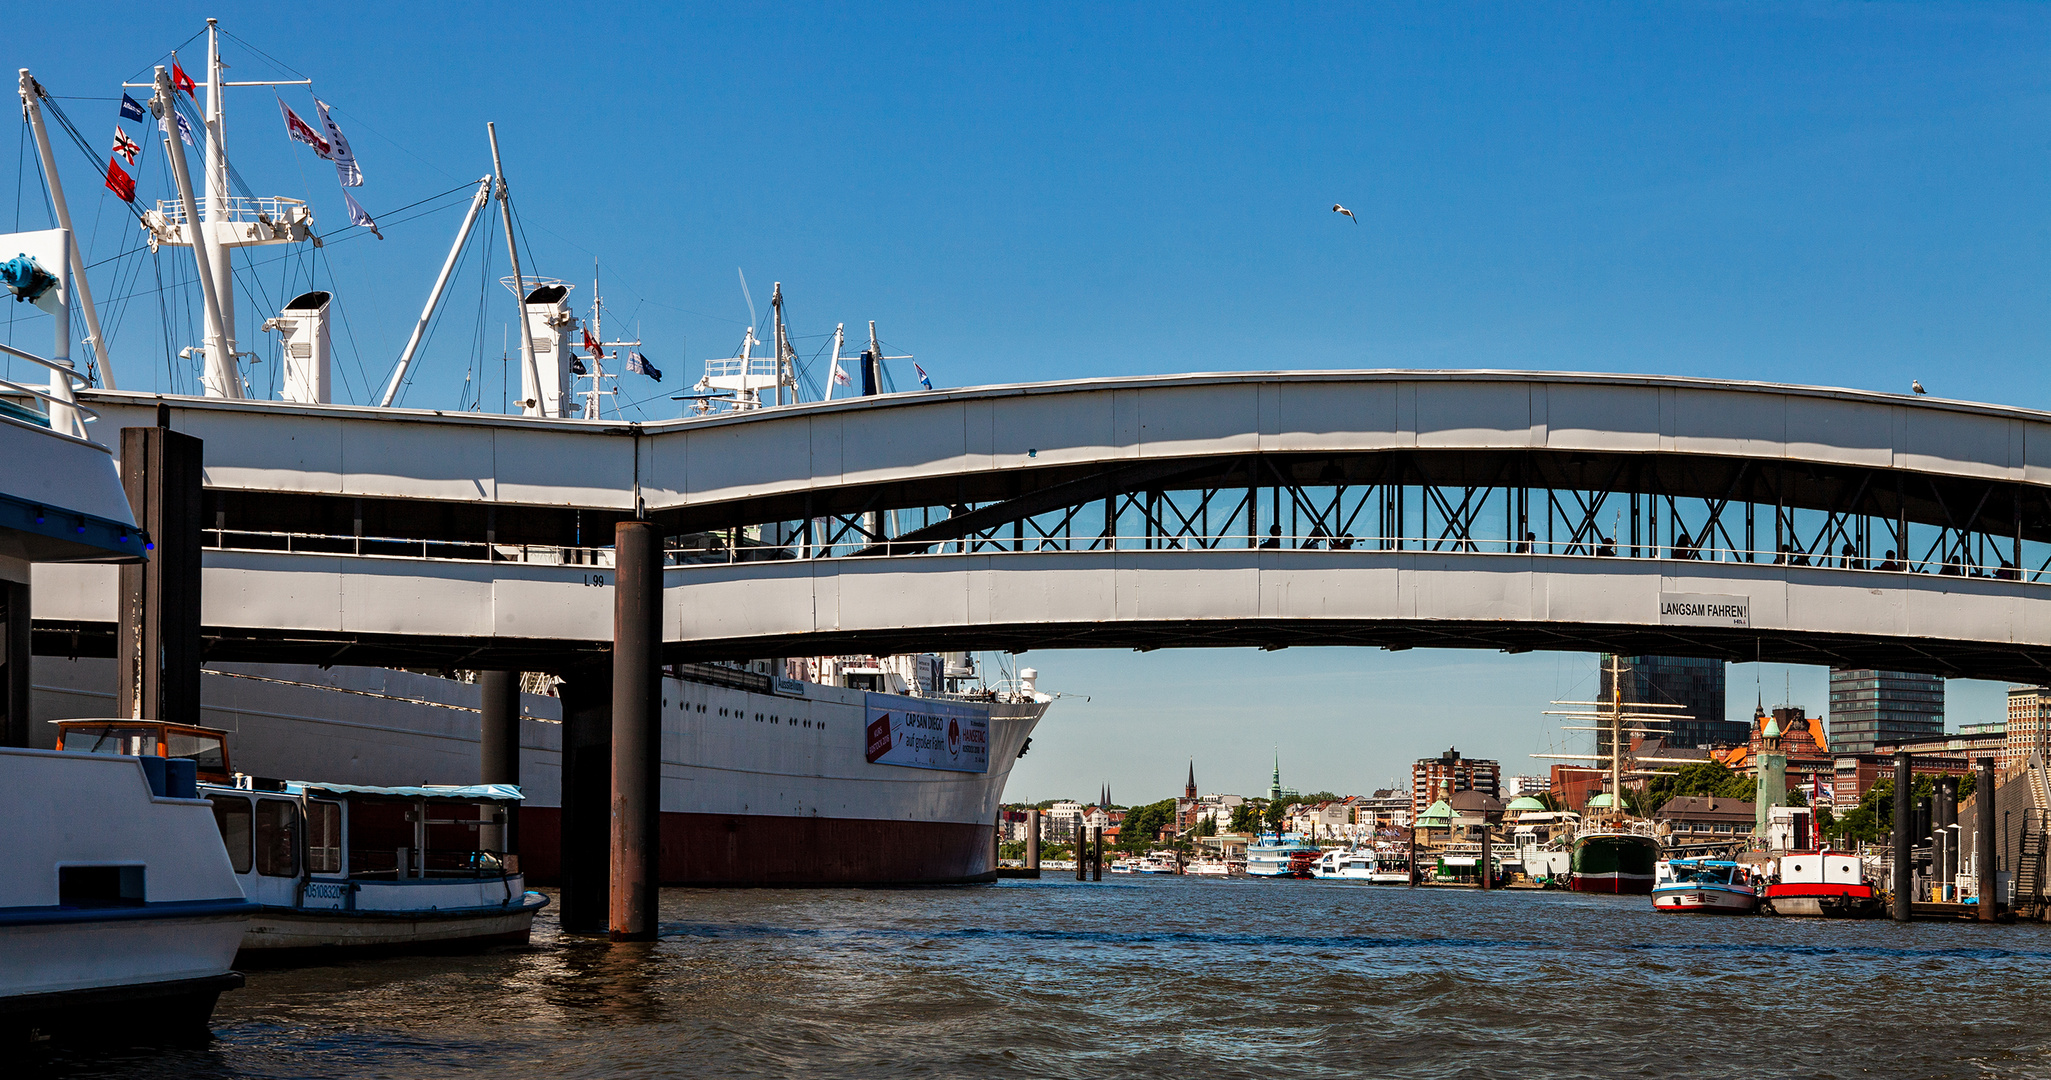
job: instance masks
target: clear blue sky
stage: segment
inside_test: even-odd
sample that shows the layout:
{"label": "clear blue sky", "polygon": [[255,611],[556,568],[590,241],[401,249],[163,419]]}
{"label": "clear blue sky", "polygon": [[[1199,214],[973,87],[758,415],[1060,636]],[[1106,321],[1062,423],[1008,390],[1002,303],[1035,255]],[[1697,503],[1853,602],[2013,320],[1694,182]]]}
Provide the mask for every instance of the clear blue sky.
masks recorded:
{"label": "clear blue sky", "polygon": [[[2046,380],[2051,10],[2042,6],[1857,4],[1139,7],[991,13],[975,6],[350,5],[284,18],[276,5],[47,9],[10,27],[4,53],[59,94],[104,98],[214,16],[247,43],[313,78],[355,143],[369,181],[357,194],[391,238],[334,242],[314,271],[339,291],[349,321],[343,397],[358,398],[390,368],[455,228],[456,207],[410,221],[392,210],[489,172],[482,124],[497,119],[535,271],[583,281],[601,259],[614,318],[636,323],[668,381],[624,386],[648,417],[667,416],[706,357],[731,354],[747,318],[734,271],[745,269],[759,307],[781,279],[802,352],[873,317],[893,350],[915,352],[939,385],[1185,370],[1476,366],[1683,373],[1902,390],[1916,377],[1940,395],[2051,408]],[[1016,795],[1092,794],[1107,779],[1125,800],[1170,793],[1193,754],[1205,789],[1262,788],[1277,743],[1290,784],[1358,791],[1449,745],[1515,763],[1550,744],[1544,700],[1592,686],[1592,657],[1294,650],[1284,653],[1031,654],[1048,684],[1091,693],[1052,714],[1013,786]],[[228,143],[252,189],[310,199],[330,237],[350,232],[327,166],[285,141],[269,90],[236,91]],[[509,299],[469,265],[407,403],[451,404],[480,348],[492,402]],[[154,295],[95,282],[104,297],[130,292],[114,355],[126,388],[167,385]],[[59,147],[82,228],[99,259],[135,245],[75,149]],[[22,227],[43,226],[34,165],[5,139]],[[1953,685],[1953,720],[1994,718],[1999,687]],[[90,140],[112,139],[111,102],[63,102]],[[1821,710],[1823,673],[1800,668],[1788,678],[1796,700]],[[271,77],[269,62],[231,41],[232,78]],[[301,260],[263,269],[273,296],[298,287]],[[39,344],[49,333],[17,312],[4,332]],[[1732,669],[1733,709],[1750,702],[1751,668]],[[143,196],[162,195],[160,173],[145,159]],[[245,348],[261,316],[244,309]]]}

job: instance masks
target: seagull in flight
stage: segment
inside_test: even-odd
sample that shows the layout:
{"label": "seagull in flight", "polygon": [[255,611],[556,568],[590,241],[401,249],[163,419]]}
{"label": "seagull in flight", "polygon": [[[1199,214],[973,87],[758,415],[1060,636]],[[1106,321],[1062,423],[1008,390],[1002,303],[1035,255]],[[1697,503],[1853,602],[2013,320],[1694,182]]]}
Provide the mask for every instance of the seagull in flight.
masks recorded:
{"label": "seagull in flight", "polygon": [[1344,215],[1353,220],[1356,225],[1358,224],[1358,219],[1354,212],[1340,204],[1335,203],[1332,207],[1333,212]]}
{"label": "seagull in flight", "polygon": [[1920,395],[1927,394],[1927,391],[1919,380],[1912,380],[1911,388],[1914,393]]}

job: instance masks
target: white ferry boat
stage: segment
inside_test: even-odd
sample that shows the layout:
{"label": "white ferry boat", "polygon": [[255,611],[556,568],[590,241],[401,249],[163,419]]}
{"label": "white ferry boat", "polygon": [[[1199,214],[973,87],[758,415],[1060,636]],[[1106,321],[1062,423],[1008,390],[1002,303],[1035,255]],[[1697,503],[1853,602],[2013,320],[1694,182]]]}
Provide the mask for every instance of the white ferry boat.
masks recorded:
{"label": "white ferry boat", "polygon": [[1277,836],[1269,834],[1247,848],[1247,872],[1249,876],[1268,878],[1308,878],[1313,877],[1316,865],[1324,853],[1318,846],[1291,835]]}

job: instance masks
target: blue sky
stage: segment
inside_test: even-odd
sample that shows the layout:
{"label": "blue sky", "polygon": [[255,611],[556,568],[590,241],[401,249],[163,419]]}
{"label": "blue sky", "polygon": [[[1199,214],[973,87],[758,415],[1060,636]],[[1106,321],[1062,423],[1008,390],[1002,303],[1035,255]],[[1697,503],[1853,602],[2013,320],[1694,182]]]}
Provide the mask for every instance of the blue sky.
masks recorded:
{"label": "blue sky", "polygon": [[[350,135],[369,179],[357,197],[388,224],[384,242],[351,233],[327,167],[284,139],[270,90],[235,90],[227,144],[253,190],[309,199],[330,247],[253,270],[274,301],[311,279],[339,292],[347,318],[341,395],[358,400],[389,371],[457,225],[460,194],[411,221],[397,209],[488,173],[483,123],[497,120],[532,263],[527,270],[585,282],[600,260],[612,329],[637,328],[669,380],[622,387],[646,417],[668,416],[705,358],[731,354],[748,319],[735,270],[745,270],[758,308],[781,279],[801,352],[810,357],[836,324],[875,320],[892,352],[914,352],[939,385],[1190,370],[1364,367],[1492,367],[1681,373],[1902,390],[1916,377],[1941,395],[2051,408],[2040,367],[2047,345],[2051,12],[2039,5],[1814,4],[1206,6],[993,10],[978,6],[348,5],[282,19],[276,5],[50,9],[9,29],[5,59],[33,69],[91,141],[110,135],[115,87],[219,15],[235,79],[306,73]],[[1546,699],[1592,681],[1592,657],[1292,650],[1286,653],[1032,654],[1048,683],[1091,693],[1049,717],[1015,792],[1167,794],[1193,754],[1206,788],[1264,787],[1273,745],[1296,786],[1364,789],[1448,744],[1511,761],[1548,745],[1537,714]],[[471,259],[458,276],[407,403],[453,404],[471,372],[495,404],[509,299]],[[104,302],[125,295],[113,354],[124,388],[166,387],[173,381],[147,272],[123,288],[95,279]],[[58,147],[76,214],[98,260],[136,245],[75,147]],[[18,139],[0,141],[22,228],[44,226],[35,168]],[[1999,687],[1956,685],[1953,720],[1998,714]],[[13,311],[1,334],[40,345],[49,329]],[[1797,700],[1821,708],[1821,671],[1789,676]],[[265,348],[258,310],[241,315],[245,348]],[[143,197],[164,194],[154,159],[144,159]]]}

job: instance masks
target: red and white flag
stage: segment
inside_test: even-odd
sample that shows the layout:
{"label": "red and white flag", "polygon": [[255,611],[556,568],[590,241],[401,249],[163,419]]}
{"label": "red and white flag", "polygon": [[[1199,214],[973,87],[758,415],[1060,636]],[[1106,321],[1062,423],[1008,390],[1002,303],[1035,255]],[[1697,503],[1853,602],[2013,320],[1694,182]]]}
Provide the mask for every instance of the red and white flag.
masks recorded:
{"label": "red and white flag", "polygon": [[307,144],[322,159],[332,159],[333,153],[329,143],[280,99],[279,103],[289,138]]}
{"label": "red and white flag", "polygon": [[835,362],[832,367],[832,380],[837,385],[846,386],[851,384],[850,376]]}
{"label": "red and white flag", "polygon": [[171,77],[174,87],[196,98],[196,83],[175,60],[172,68]]}
{"label": "red and white flag", "polygon": [[120,165],[119,161],[110,159],[105,183],[106,187],[124,200],[133,203],[135,196],[135,181]]}
{"label": "red and white flag", "polygon": [[133,165],[140,151],[140,145],[122,129],[117,126],[116,135],[113,148],[113,152],[126,160],[128,164]]}

